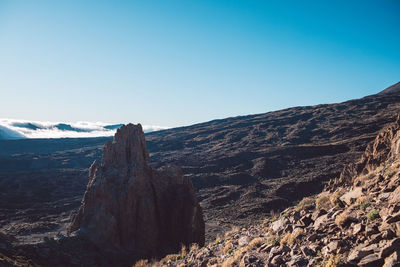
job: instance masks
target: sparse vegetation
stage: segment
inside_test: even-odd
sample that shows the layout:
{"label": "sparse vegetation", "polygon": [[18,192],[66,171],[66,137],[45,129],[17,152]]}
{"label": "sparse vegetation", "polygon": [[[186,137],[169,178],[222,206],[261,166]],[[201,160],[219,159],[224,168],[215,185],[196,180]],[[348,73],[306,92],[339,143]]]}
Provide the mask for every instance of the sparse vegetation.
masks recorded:
{"label": "sparse vegetation", "polygon": [[324,266],[327,267],[337,267],[340,262],[341,256],[341,254],[333,255],[335,254],[330,254],[329,257]]}
{"label": "sparse vegetation", "polygon": [[235,226],[233,226],[230,231],[226,232],[225,234],[225,238],[229,238],[227,237],[232,236],[239,231],[239,227]]}
{"label": "sparse vegetation", "polygon": [[281,240],[280,243],[282,245],[287,244],[290,237],[291,237],[291,233],[289,232],[287,233],[286,234]]}
{"label": "sparse vegetation", "polygon": [[356,205],[360,205],[366,202],[369,202],[369,197],[367,196],[359,196],[361,197],[357,198],[356,203]]}
{"label": "sparse vegetation", "polygon": [[372,205],[371,204],[370,202],[365,202],[360,205],[360,209],[365,212],[368,207]]}
{"label": "sparse vegetation", "polygon": [[334,206],[342,207],[344,206],[342,200],[341,202],[340,198],[344,193],[344,189],[342,188],[338,190],[331,195],[330,200],[331,204]]}
{"label": "sparse vegetation", "polygon": [[375,209],[373,209],[373,210],[369,212],[367,216],[368,220],[372,221],[373,220],[377,219],[379,216],[379,211]]}
{"label": "sparse vegetation", "polygon": [[134,266],[135,267],[145,267],[149,265],[148,260],[142,260],[144,259],[137,261]]}
{"label": "sparse vegetation", "polygon": [[279,213],[273,210],[271,210],[270,213],[270,221],[273,222],[279,219],[280,216]]}
{"label": "sparse vegetation", "polygon": [[350,219],[349,215],[347,211],[345,211],[343,212],[338,215],[337,216],[335,220],[335,222],[339,227],[343,228]]}
{"label": "sparse vegetation", "polygon": [[313,207],[315,203],[315,199],[310,197],[306,197],[302,199],[296,207],[296,209],[297,211],[309,209]]}
{"label": "sparse vegetation", "polygon": [[332,208],[332,204],[330,198],[331,197],[327,194],[320,194],[316,201],[316,207],[317,209],[321,209],[330,210],[328,209]]}
{"label": "sparse vegetation", "polygon": [[225,254],[230,254],[232,253],[233,245],[231,242],[232,241],[227,241],[229,242],[225,243],[224,250],[223,250]]}
{"label": "sparse vegetation", "polygon": [[260,245],[264,243],[265,239],[260,237],[256,238],[251,241],[250,242],[247,247],[247,250],[251,250],[255,248],[255,247],[259,247]]}
{"label": "sparse vegetation", "polygon": [[303,235],[305,233],[304,229],[300,228],[296,228],[292,233],[289,232],[281,239],[280,243],[281,245],[285,244],[287,245],[291,245],[297,240],[299,236]]}
{"label": "sparse vegetation", "polygon": [[398,170],[390,168],[386,170],[385,169],[384,176],[386,179],[389,178],[390,178],[398,172]]}
{"label": "sparse vegetation", "polygon": [[265,242],[268,245],[274,244],[278,244],[280,243],[280,239],[278,235],[272,235],[268,237]]}
{"label": "sparse vegetation", "polygon": [[221,244],[221,237],[219,233],[216,237],[215,242],[214,242],[217,246],[220,242]]}

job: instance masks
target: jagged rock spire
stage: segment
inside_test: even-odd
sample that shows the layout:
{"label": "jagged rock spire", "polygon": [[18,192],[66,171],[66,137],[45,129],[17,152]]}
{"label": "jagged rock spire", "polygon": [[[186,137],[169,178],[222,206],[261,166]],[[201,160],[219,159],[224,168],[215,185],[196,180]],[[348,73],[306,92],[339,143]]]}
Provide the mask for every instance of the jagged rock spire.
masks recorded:
{"label": "jagged rock spire", "polygon": [[69,232],[75,232],[85,236],[99,247],[107,250],[128,252],[139,257],[155,257],[178,250],[182,244],[188,245],[192,243],[204,244],[204,223],[202,211],[196,199],[191,181],[182,175],[181,169],[174,167],[165,167],[157,171],[152,169],[149,164],[149,157],[146,147],[145,138],[141,125],[128,124],[121,127],[116,133],[112,142],[107,142],[103,150],[103,156],[101,166],[95,161],[89,169],[89,182],[80,208],[69,227]]}

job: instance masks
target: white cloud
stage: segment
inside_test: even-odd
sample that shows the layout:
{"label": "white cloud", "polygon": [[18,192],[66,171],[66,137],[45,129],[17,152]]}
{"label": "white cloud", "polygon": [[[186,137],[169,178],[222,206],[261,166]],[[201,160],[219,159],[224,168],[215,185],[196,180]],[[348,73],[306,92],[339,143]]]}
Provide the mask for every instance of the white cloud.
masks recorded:
{"label": "white cloud", "polygon": [[[101,122],[86,122],[82,121],[76,122],[54,122],[34,121],[10,119],[0,119],[0,128],[9,133],[14,133],[13,136],[23,138],[23,137],[30,138],[60,138],[71,137],[69,138],[78,137],[91,137],[112,136],[120,125]],[[144,132],[148,132],[167,129],[167,127],[147,125],[142,125]]]}

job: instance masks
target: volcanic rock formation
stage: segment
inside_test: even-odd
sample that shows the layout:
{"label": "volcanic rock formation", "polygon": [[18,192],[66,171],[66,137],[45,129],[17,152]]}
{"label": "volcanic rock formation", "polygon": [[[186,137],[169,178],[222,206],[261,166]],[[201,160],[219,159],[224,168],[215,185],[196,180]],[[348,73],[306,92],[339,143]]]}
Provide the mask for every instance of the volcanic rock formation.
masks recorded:
{"label": "volcanic rock formation", "polygon": [[203,247],[205,241],[204,222],[201,208],[197,202],[191,181],[182,175],[181,169],[174,167],[165,167],[154,171],[149,164],[149,157],[146,147],[145,138],[141,125],[128,124],[123,126],[117,131],[112,142],[108,141],[104,147],[101,166],[95,161],[89,169],[89,182],[80,208],[69,227],[69,232],[75,232],[86,237],[92,242],[101,248],[108,250],[129,253],[142,257],[154,257],[178,250],[182,244],[187,245],[195,242]]}

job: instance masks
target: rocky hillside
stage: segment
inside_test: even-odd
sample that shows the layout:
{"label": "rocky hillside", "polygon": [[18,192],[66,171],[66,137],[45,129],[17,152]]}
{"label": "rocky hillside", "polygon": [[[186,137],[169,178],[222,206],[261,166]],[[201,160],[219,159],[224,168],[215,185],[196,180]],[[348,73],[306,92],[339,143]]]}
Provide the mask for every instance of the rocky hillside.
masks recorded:
{"label": "rocky hillside", "polygon": [[147,135],[148,145],[153,165],[175,164],[182,167],[184,173],[191,178],[198,193],[198,197],[205,212],[208,235],[214,237],[218,232],[230,228],[232,222],[245,225],[263,217],[273,209],[282,209],[305,196],[321,191],[325,183],[331,179],[339,176],[344,166],[358,159],[364,151],[367,144],[372,141],[381,129],[394,121],[400,109],[400,92],[392,90],[381,94],[336,104],[299,107],[261,114],[217,120],[192,126],[151,133]]}
{"label": "rocky hillside", "polygon": [[[159,262],[150,263],[146,261],[138,262],[136,266],[273,266],[386,266],[400,266],[400,116],[394,124],[381,132],[367,148],[360,161],[345,168],[340,178],[332,181],[323,192],[312,197],[305,198],[296,205],[266,219],[262,225],[256,225],[246,228],[235,227],[230,231],[210,242],[206,247],[200,248],[196,246],[185,248],[178,254],[167,256]],[[350,177],[349,169],[354,171],[354,176]]]}

